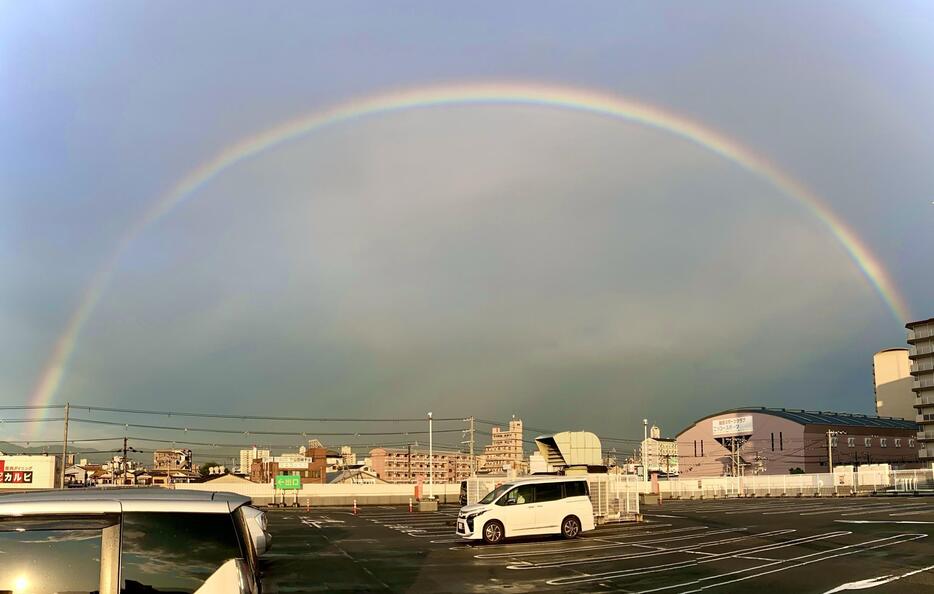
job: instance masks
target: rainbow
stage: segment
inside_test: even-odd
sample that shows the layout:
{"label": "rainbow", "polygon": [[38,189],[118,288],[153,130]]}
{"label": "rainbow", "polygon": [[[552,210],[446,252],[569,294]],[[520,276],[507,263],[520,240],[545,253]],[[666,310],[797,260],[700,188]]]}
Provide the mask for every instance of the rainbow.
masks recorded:
{"label": "rainbow", "polygon": [[495,83],[474,83],[423,87],[374,95],[349,101],[291,120],[231,145],[193,170],[156,201],[122,236],[115,249],[95,274],[57,341],[30,397],[31,404],[48,404],[61,385],[82,328],[95,310],[121,259],[135,240],[151,225],[167,215],[228,169],[277,145],[331,126],[367,117],[409,110],[448,106],[483,105],[516,105],[575,111],[642,125],[666,132],[707,149],[752,174],[766,180],[781,192],[797,201],[834,236],[901,325],[910,318],[909,311],[883,266],[852,230],[811,190],[745,146],[710,128],[658,107],[622,97],[589,90],[539,84]]}

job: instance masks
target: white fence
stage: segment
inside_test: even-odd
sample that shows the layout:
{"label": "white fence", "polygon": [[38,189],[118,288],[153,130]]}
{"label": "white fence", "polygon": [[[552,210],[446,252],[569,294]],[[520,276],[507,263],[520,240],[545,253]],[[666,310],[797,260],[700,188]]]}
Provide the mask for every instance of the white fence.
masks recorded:
{"label": "white fence", "polygon": [[[173,485],[177,489],[232,492],[252,498],[254,502],[260,505],[278,504],[302,506],[341,505],[351,505],[356,501],[359,505],[376,504],[388,505],[395,504],[404,504],[415,498],[415,484],[304,484],[300,490],[276,490],[270,483],[228,482],[211,482],[205,483],[179,484]],[[443,503],[457,503],[460,491],[460,483],[452,484],[434,484],[431,489],[426,485],[422,485],[422,493],[423,497],[432,493]]]}
{"label": "white fence", "polygon": [[599,523],[636,520],[639,516],[639,496],[642,481],[637,476],[618,474],[588,474],[588,480],[590,491],[590,495],[594,508],[594,515]]}
{"label": "white fence", "polygon": [[[685,478],[671,479],[658,482],[659,492],[663,498],[705,498],[738,497],[853,495],[892,492],[923,492],[934,491],[934,467],[925,469],[892,471],[886,464],[855,468],[848,466],[834,467],[834,473],[822,473],[791,475],[767,475],[736,477]],[[642,483],[643,491],[652,489],[648,483]]]}

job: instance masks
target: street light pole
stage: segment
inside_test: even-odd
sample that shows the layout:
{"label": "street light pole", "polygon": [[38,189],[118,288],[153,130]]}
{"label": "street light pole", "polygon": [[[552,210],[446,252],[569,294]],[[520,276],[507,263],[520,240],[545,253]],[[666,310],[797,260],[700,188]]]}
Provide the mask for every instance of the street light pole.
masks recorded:
{"label": "street light pole", "polygon": [[429,434],[429,498],[433,500],[434,499],[433,492],[433,441],[432,418],[432,412],[428,412]]}
{"label": "street light pole", "polygon": [[643,477],[644,482],[648,482],[647,455],[646,449],[648,436],[647,429],[647,419],[643,419],[644,435],[644,439],[642,443],[642,455]]}

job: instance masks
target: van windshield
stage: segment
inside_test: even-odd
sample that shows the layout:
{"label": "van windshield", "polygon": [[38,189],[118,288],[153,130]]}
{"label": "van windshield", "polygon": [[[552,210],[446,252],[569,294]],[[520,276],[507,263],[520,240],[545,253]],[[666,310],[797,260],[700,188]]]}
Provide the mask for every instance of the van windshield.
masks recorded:
{"label": "van windshield", "polygon": [[479,501],[479,503],[484,504],[489,504],[495,501],[504,493],[514,486],[513,484],[503,484],[496,488]]}

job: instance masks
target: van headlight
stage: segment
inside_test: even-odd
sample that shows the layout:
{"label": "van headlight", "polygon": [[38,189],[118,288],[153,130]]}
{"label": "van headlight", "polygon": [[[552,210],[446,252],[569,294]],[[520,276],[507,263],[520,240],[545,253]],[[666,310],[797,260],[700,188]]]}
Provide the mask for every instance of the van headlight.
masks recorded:
{"label": "van headlight", "polygon": [[472,533],[474,529],[474,519],[484,514],[489,510],[484,509],[479,511],[469,513],[466,517],[467,526]]}

